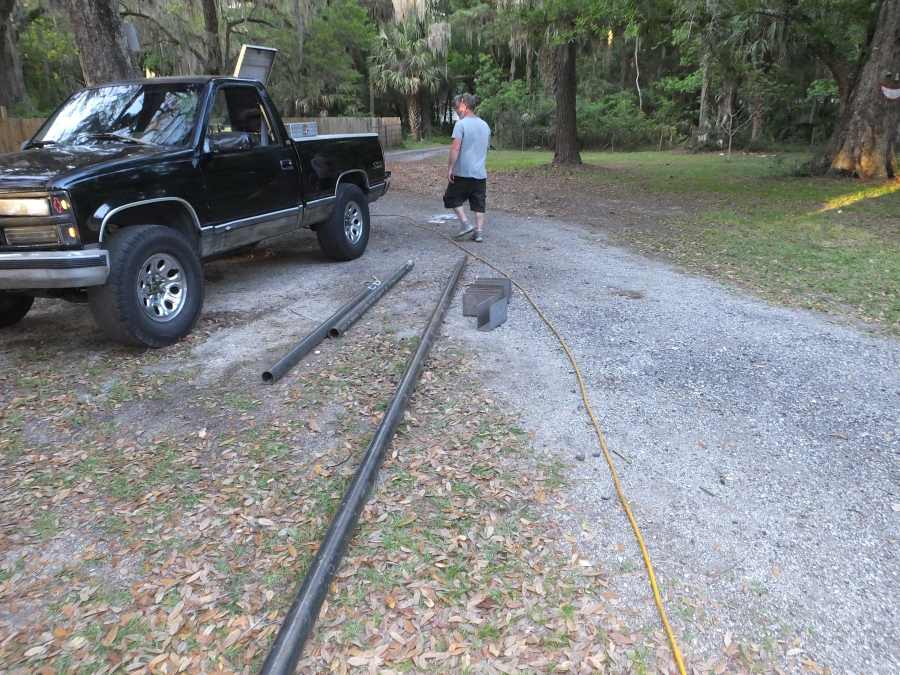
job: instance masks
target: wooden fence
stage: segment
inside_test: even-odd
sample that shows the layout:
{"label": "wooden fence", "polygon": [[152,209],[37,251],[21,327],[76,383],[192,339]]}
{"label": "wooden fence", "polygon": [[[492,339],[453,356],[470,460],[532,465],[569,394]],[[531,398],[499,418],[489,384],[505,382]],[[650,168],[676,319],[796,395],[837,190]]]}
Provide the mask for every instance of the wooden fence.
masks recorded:
{"label": "wooden fence", "polygon": [[0,119],[0,154],[5,153],[18,151],[22,143],[33,136],[44,120],[39,118],[7,118],[5,119]]}
{"label": "wooden fence", "polygon": [[[398,147],[402,143],[401,122],[399,117],[372,118],[366,117],[318,117],[314,118],[289,118],[284,122],[317,122],[319,134],[356,133],[374,132],[379,134],[382,144],[386,148]],[[0,120],[0,154],[17,151],[23,142],[31,137],[45,120],[36,118],[8,118]]]}
{"label": "wooden fence", "polygon": [[317,122],[318,134],[362,133],[378,133],[384,148],[391,148],[401,146],[402,140],[401,121],[399,117],[383,117],[379,118],[365,117],[296,117],[284,119],[285,123],[300,122]]}

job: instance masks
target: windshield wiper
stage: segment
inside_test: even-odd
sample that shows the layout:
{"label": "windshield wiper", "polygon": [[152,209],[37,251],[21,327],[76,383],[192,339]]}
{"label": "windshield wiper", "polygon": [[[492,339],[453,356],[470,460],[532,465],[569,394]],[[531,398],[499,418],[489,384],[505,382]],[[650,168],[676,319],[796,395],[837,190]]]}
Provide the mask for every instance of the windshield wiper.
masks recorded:
{"label": "windshield wiper", "polygon": [[131,144],[140,145],[152,145],[152,144],[132,137],[109,132],[103,132],[99,133],[93,133],[85,135],[87,138],[99,140],[115,140]]}
{"label": "windshield wiper", "polygon": [[54,140],[35,140],[27,142],[26,149],[33,148],[40,148],[49,145],[54,145],[58,142]]}

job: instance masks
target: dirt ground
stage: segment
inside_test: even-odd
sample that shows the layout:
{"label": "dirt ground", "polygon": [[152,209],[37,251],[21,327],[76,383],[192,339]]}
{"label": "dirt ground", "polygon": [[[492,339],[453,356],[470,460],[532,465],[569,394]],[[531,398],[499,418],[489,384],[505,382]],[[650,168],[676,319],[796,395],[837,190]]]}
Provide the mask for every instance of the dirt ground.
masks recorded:
{"label": "dirt ground", "polygon": [[[81,306],[41,301],[22,324],[4,333],[0,345],[0,482],[0,671],[252,672],[257,669],[459,251],[421,226],[440,211],[438,202],[396,190],[374,206],[375,228],[366,257],[341,265],[323,262],[311,232],[273,242],[249,255],[208,264],[206,310],[196,333],[176,347],[141,354],[104,342]],[[897,541],[900,528],[898,345],[811,313],[778,308],[616,247],[597,229],[535,215],[493,214],[483,252],[521,278],[570,339],[588,377],[590,393],[622,461],[622,478],[656,564],[667,606],[692,672],[895,672],[900,668]],[[484,335],[462,316],[458,294],[302,664],[301,672],[672,672],[671,659],[651,601],[638,552],[587,427],[571,373],[557,346],[517,295],[505,326]],[[346,338],[327,341],[280,384],[263,387],[260,373],[373,275],[385,276],[408,258],[417,266]],[[464,281],[491,272],[472,262]]]}
{"label": "dirt ground", "polygon": [[[447,274],[450,251],[435,259],[382,231],[364,259],[340,266],[322,262],[312,233],[278,241],[252,254],[206,265],[207,309],[194,335],[172,349],[140,353],[106,343],[79,306],[40,300],[25,322],[5,334],[0,352],[2,484],[0,535],[0,672],[256,672],[409,356]],[[300,666],[300,672],[470,672],[671,670],[671,661],[662,632],[638,624],[639,614],[618,607],[601,568],[581,554],[575,536],[563,531],[552,507],[561,499],[565,468],[556,458],[536,457],[516,416],[480,386],[471,353],[461,347],[454,321],[435,347],[372,499]],[[418,267],[344,339],[327,341],[279,384],[263,386],[259,374],[372,275],[385,276],[409,256]]]}
{"label": "dirt ground", "polygon": [[[557,218],[602,227],[607,234],[623,234],[634,229],[667,227],[669,218],[682,214],[692,206],[688,199],[679,204],[667,203],[645,194],[639,202],[629,197],[629,191],[612,184],[599,185],[593,184],[591,194],[584,193],[585,176],[591,174],[605,174],[609,169],[590,165],[585,165],[574,169],[557,169],[549,167],[535,167],[523,170],[496,172],[491,176],[489,209],[522,215],[533,218]],[[444,172],[446,149],[439,150],[399,155],[390,166],[392,173],[392,189],[433,199],[438,204],[446,186],[446,177]]]}

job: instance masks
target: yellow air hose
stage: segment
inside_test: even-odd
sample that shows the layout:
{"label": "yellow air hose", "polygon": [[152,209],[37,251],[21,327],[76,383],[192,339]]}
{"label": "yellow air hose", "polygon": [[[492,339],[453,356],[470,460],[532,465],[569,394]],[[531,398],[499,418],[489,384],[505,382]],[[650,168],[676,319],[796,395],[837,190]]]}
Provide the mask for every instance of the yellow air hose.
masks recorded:
{"label": "yellow air hose", "polygon": [[605,433],[590,403],[587,389],[582,372],[568,343],[553,323],[541,309],[526,289],[510,275],[486,259],[470,250],[450,237],[422,225],[407,216],[388,214],[375,214],[382,217],[396,217],[406,219],[416,227],[442,237],[467,254],[509,280],[522,294],[543,322],[557,339],[574,370],[580,390],[580,394],[612,478],[617,496],[630,524],[641,553],[656,607],[680,675],[686,675],[686,669],[681,651],[669,621],[657,582],[653,565],[640,528],[627,500],[607,442]]}

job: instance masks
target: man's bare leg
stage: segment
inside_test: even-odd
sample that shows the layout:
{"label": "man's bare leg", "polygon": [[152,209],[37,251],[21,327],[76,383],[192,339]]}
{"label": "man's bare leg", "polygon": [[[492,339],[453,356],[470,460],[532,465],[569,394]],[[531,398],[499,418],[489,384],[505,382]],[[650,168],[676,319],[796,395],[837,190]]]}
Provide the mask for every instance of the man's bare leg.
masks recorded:
{"label": "man's bare leg", "polygon": [[463,237],[472,232],[472,228],[468,220],[468,218],[462,206],[453,209],[457,216],[460,222],[460,229],[454,237],[459,238]]}
{"label": "man's bare leg", "polygon": [[483,229],[485,218],[485,214],[482,212],[475,212],[476,225],[475,230],[472,236],[472,240],[479,243],[483,241]]}

